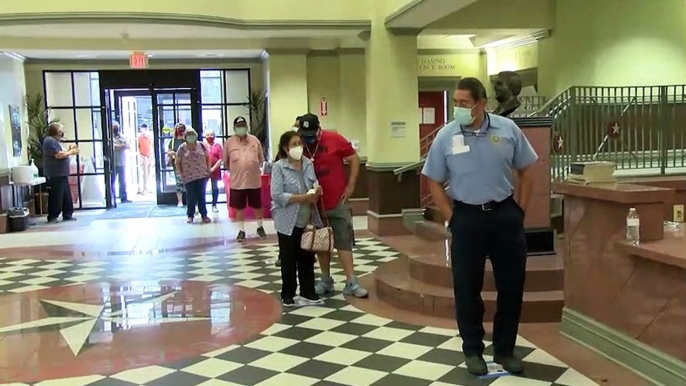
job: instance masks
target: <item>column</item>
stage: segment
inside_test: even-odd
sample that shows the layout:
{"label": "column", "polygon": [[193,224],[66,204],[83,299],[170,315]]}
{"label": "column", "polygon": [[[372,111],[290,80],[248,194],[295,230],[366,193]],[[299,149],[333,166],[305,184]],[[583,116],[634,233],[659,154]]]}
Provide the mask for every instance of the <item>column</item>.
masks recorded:
{"label": "column", "polygon": [[268,106],[269,140],[271,159],[276,155],[280,136],[292,127],[296,117],[308,112],[307,75],[307,60],[306,53],[291,53],[269,52],[267,60],[267,72]]}
{"label": "column", "polygon": [[[555,28],[551,40],[540,45],[540,71],[546,75],[543,80],[550,82],[549,75],[554,74],[554,87],[543,85],[544,89],[553,89],[558,93],[572,86],[629,86],[686,84],[686,2],[679,0],[646,1],[640,0],[566,0],[556,2]],[[544,56],[555,57],[554,61],[545,60]]]}
{"label": "column", "polygon": [[417,41],[416,32],[410,35],[395,34],[386,29],[383,22],[385,4],[375,1],[371,6],[374,10],[371,33],[366,48],[366,88],[367,120],[366,131],[367,163],[366,167],[368,180],[369,198],[368,222],[370,231],[380,235],[402,234],[410,232],[403,226],[402,209],[419,209],[420,202],[419,175],[414,171],[404,173],[400,180],[394,175],[393,170],[417,161],[420,157],[419,145],[418,92]]}

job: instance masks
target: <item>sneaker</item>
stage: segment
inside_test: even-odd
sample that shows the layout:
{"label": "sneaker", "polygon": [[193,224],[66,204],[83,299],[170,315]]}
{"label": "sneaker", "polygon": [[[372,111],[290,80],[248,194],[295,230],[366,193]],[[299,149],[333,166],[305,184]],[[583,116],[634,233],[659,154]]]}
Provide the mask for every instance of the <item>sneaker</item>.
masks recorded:
{"label": "sneaker", "polygon": [[315,306],[324,305],[324,301],[322,299],[315,295],[316,296],[312,299],[302,296],[299,297],[298,300],[299,305],[304,306]]}
{"label": "sneaker", "polygon": [[213,221],[210,218],[205,216],[206,217],[202,217],[202,222],[206,224],[210,223]]}
{"label": "sneaker", "polygon": [[73,222],[78,220],[74,217],[70,217],[68,218],[63,218],[63,222]]}
{"label": "sneaker", "polygon": [[218,213],[218,209],[216,205],[214,205],[212,206],[212,210],[214,213]]}
{"label": "sneaker", "polygon": [[358,298],[364,298],[368,297],[368,291],[359,285],[357,278],[353,277],[350,281],[347,282],[345,287],[343,291],[344,295],[351,295]]}
{"label": "sneaker", "polygon": [[184,207],[183,203],[179,203],[178,202],[177,207]]}
{"label": "sneaker", "polygon": [[319,282],[315,285],[315,291],[316,295],[321,296],[326,294],[329,293],[329,294],[334,292],[334,283],[333,279],[329,276],[330,277],[325,277],[323,276]]}
{"label": "sneaker", "polygon": [[267,235],[263,227],[261,226],[257,228],[257,233],[260,239],[263,239],[267,238]]}
{"label": "sneaker", "polygon": [[49,224],[56,224],[58,223],[58,219],[54,218],[56,219],[48,219],[47,222]]}
{"label": "sneaker", "polygon": [[275,267],[281,267],[281,260],[282,259],[278,258],[275,263],[275,265],[274,263]]}
{"label": "sneaker", "polygon": [[122,199],[121,202],[123,204],[128,203],[132,203],[132,201],[127,199]]}
{"label": "sneaker", "polygon": [[474,375],[479,376],[488,374],[488,370],[487,365],[485,361],[481,355],[475,356],[467,356],[465,359],[465,363],[467,367],[468,372]]}
{"label": "sneaker", "polygon": [[193,223],[194,219],[193,217],[188,217],[186,221],[186,222],[190,224],[191,223]]}
{"label": "sneaker", "polygon": [[511,374],[519,374],[523,372],[523,366],[522,361],[518,358],[512,355],[506,356],[494,356],[494,362],[501,365],[503,369]]}
{"label": "sneaker", "polygon": [[294,299],[290,298],[292,299],[282,299],[282,304],[284,307],[291,308],[296,307],[296,303],[295,303]]}
{"label": "sneaker", "polygon": [[236,240],[240,242],[245,240],[246,239],[246,235],[244,231],[243,230],[239,231]]}

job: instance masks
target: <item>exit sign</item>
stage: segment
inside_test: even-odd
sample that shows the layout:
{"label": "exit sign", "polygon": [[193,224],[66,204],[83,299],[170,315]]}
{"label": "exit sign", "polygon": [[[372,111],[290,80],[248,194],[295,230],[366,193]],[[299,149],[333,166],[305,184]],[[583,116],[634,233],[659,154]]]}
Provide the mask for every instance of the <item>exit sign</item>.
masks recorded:
{"label": "exit sign", "polygon": [[130,68],[137,69],[147,68],[148,66],[148,56],[143,52],[133,52],[130,56]]}

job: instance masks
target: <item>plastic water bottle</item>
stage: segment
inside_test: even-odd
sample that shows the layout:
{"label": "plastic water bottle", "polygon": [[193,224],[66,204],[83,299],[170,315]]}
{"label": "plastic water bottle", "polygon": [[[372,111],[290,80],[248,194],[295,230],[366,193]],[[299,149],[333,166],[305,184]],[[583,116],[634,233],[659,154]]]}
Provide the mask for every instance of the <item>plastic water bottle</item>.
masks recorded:
{"label": "plastic water bottle", "polygon": [[635,208],[631,208],[627,216],[627,227],[626,225],[627,231],[626,238],[627,242],[634,245],[638,245],[640,241],[640,233],[639,235],[640,221],[639,216]]}

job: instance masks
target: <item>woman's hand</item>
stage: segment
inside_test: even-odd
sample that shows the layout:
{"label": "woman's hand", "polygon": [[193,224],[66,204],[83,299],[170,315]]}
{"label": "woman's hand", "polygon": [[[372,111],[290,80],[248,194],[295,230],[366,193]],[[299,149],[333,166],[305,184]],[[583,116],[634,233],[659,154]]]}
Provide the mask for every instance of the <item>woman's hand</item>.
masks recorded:
{"label": "woman's hand", "polygon": [[318,202],[320,195],[318,194],[306,194],[306,202],[311,204],[315,204]]}

